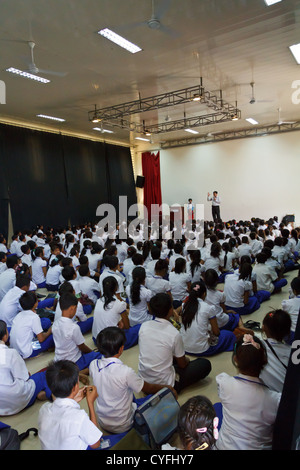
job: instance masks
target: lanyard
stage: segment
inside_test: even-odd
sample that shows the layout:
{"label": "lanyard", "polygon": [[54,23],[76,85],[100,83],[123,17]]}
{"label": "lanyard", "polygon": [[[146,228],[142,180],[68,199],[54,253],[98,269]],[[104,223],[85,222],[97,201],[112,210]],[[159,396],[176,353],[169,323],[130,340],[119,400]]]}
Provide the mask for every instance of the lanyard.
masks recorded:
{"label": "lanyard", "polygon": [[234,376],[235,379],[244,381],[256,384],[257,385],[259,385],[269,388],[267,385],[261,382],[259,382],[252,380],[244,378],[238,376]]}
{"label": "lanyard", "polygon": [[98,370],[99,372],[104,369],[110,366],[110,365],[115,363],[116,362],[111,362],[105,366],[101,368],[99,368],[98,362],[97,360],[97,364]]}

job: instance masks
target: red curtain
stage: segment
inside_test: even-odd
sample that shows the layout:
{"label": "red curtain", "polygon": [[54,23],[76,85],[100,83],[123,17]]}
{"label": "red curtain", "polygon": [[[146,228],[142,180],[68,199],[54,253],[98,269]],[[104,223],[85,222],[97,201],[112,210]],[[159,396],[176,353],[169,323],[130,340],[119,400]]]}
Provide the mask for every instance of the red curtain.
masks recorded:
{"label": "red curtain", "polygon": [[156,155],[150,152],[143,152],[142,155],[142,164],[143,176],[145,177],[144,186],[144,204],[148,211],[148,216],[150,220],[151,214],[151,204],[156,204],[161,205],[162,203],[161,189],[160,168],[160,155],[159,151]]}

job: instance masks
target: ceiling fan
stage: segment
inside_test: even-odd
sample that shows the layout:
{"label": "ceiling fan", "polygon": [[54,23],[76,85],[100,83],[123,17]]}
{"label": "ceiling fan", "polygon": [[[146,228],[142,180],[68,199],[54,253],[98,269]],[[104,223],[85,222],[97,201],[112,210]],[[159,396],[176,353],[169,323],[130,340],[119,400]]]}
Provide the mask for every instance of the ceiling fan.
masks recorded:
{"label": "ceiling fan", "polygon": [[67,73],[41,69],[36,66],[34,59],[34,50],[35,44],[33,41],[29,41],[28,44],[30,48],[31,54],[31,60],[28,65],[28,72],[34,74],[39,74],[39,73],[63,77],[67,75]]}
{"label": "ceiling fan", "polygon": [[160,5],[155,7],[155,0],[152,0],[152,13],[150,19],[144,21],[121,26],[120,31],[135,28],[141,26],[146,26],[152,30],[157,30],[175,38],[179,36],[178,32],[171,29],[162,23],[162,19],[171,5],[171,0],[160,0]]}
{"label": "ceiling fan", "polygon": [[281,118],[281,108],[278,108],[278,120],[277,125],[279,126],[285,124],[293,124],[296,122],[294,121],[283,121]]}
{"label": "ceiling fan", "polygon": [[256,100],[254,92],[254,88],[255,84],[254,82],[251,82],[250,85],[252,89],[252,94],[251,98],[249,102],[249,104],[255,104],[256,102],[259,103],[264,103],[273,102],[270,100]]}

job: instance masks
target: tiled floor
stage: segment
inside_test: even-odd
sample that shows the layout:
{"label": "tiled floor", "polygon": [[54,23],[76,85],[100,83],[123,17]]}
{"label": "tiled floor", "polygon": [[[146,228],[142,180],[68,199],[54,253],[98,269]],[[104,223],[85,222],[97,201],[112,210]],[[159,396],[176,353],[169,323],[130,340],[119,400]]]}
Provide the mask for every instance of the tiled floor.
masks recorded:
{"label": "tiled floor", "polygon": [[[204,380],[191,387],[184,390],[179,396],[178,400],[181,405],[191,397],[197,394],[207,395],[213,403],[218,401],[218,397],[215,376],[224,371],[230,374],[235,373],[235,369],[231,361],[232,354],[228,352],[220,354],[210,358],[212,366],[212,370],[209,376]],[[0,417],[1,421],[12,426],[20,432],[24,432],[28,428],[33,427],[37,427],[39,409],[43,402],[36,401],[33,406],[14,416],[8,417]],[[270,300],[262,304],[259,310],[248,316],[243,317],[244,322],[250,319],[261,322],[267,312],[274,308],[281,308],[281,300],[288,298],[288,292],[291,280],[297,275],[297,271],[289,273],[285,276],[289,284],[279,293],[271,296]],[[45,353],[37,357],[26,361],[27,366],[30,373],[34,373],[42,369],[50,362],[55,353]],[[138,361],[138,346],[129,350],[125,351],[121,357],[122,361],[137,371]],[[21,443],[21,450],[40,450],[40,443],[38,437],[32,435]],[[90,333],[85,335],[86,343],[93,349],[95,347]],[[82,402],[81,406],[87,411],[86,403]],[[222,284],[218,288],[223,289]]]}

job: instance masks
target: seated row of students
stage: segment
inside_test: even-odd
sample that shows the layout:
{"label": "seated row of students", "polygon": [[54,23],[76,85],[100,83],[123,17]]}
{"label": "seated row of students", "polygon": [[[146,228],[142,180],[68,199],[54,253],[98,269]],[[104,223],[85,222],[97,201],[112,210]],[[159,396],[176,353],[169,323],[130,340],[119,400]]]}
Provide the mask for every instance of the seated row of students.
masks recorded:
{"label": "seated row of students", "polygon": [[[166,350],[163,348],[168,348],[175,340],[174,347],[178,353],[179,349],[183,354],[184,358],[186,351],[184,341],[184,335],[180,334],[177,330],[173,328],[169,321],[169,317],[174,313],[172,304],[171,299],[170,293],[168,294],[159,294],[157,298],[157,296],[151,296],[150,303],[152,302],[152,307],[150,310],[152,314],[151,318],[141,324],[139,331],[139,337],[142,338],[145,332],[151,331],[151,342],[147,343],[147,339],[145,340],[148,336],[148,341],[150,336],[146,335],[144,337],[144,341],[139,342],[140,353],[139,370],[140,376],[143,377],[143,374],[149,381],[151,384],[151,379],[154,376],[158,377],[162,370],[169,371],[170,377],[174,377],[173,364],[172,360],[172,369],[170,365],[171,363],[170,359],[171,355],[163,354],[158,354],[158,357],[163,361],[160,365],[159,370],[156,370],[155,366],[151,363],[152,359],[154,362],[153,353],[153,338],[157,338],[158,343],[161,348],[161,352]],[[190,362],[190,364],[186,359],[177,362],[178,370],[175,371],[179,374],[180,379],[177,384],[169,385],[174,387],[179,391],[185,386],[198,380],[202,377],[207,375],[210,370],[210,363],[206,359],[204,363],[202,358],[198,358],[202,361],[194,360]],[[198,293],[205,291],[205,289],[209,290],[204,287],[202,282],[192,286],[193,287],[192,291],[187,291],[186,297],[189,296],[188,300],[184,302],[182,318],[183,318],[183,327],[188,324],[189,320],[188,316],[194,315],[194,317],[199,314],[199,310],[201,313],[201,308],[199,309],[199,303],[202,307],[203,298],[199,297],[198,299]],[[69,309],[65,309],[64,312],[67,310],[70,313],[63,313],[62,318],[73,319],[76,314],[77,307],[78,303],[75,302],[74,297],[74,291],[69,298],[73,298]],[[166,333],[161,336],[158,334],[161,333],[162,325],[164,326],[166,332],[171,332],[173,340],[169,338],[167,344],[164,342],[169,334]],[[189,374],[186,373],[186,368],[189,363],[190,365],[189,367],[194,366],[195,369],[191,369]],[[198,307],[197,312],[195,306],[196,302],[193,300],[194,292],[197,299]],[[80,367],[87,368],[87,363],[90,361],[83,361]],[[275,334],[273,334],[275,341],[282,342],[282,338],[278,340]],[[62,291],[62,297],[61,301],[66,298],[65,294]],[[167,320],[166,323],[156,320],[160,318],[163,320]],[[215,329],[215,336],[221,336],[218,334],[218,330]],[[137,278],[133,275],[133,281],[137,283]],[[168,365],[162,360],[168,358]],[[109,279],[114,276],[106,276],[106,280]],[[77,328],[74,329],[77,331],[78,338],[80,335]],[[112,299],[110,303],[109,301],[106,306],[114,302]],[[287,330],[283,330],[282,328],[278,331],[285,331],[287,335]],[[180,376],[181,369],[185,372]],[[69,324],[69,322],[64,319],[64,323]],[[204,274],[208,274],[209,270],[206,270]],[[101,360],[101,356],[98,356],[97,360]],[[272,330],[269,325],[269,331],[273,331]],[[180,344],[182,345],[180,347],[175,345]],[[187,316],[184,315],[186,309]],[[124,316],[125,321],[128,316]],[[86,350],[85,350],[85,353],[91,352]],[[60,357],[56,356],[56,361]],[[128,290],[129,295],[132,292]],[[110,295],[112,295],[112,291],[110,291]],[[118,326],[122,326],[121,322]],[[160,263],[163,260],[159,259]],[[158,301],[158,304],[154,303]],[[126,341],[126,335],[125,337],[125,343]],[[138,290],[136,289],[135,294]],[[154,336],[152,333],[155,332]],[[142,271],[140,269],[140,274]],[[107,280],[107,285],[109,282]],[[76,303],[76,308],[74,309]],[[169,312],[166,314],[167,310]],[[118,327],[118,332],[120,329]],[[155,329],[152,331],[153,327]],[[272,338],[272,333],[270,337]],[[174,357],[174,354],[171,356]],[[167,374],[164,376],[167,377]],[[163,305],[165,306],[163,309]],[[249,272],[248,275],[249,278]],[[232,343],[233,346],[233,340]]]}

